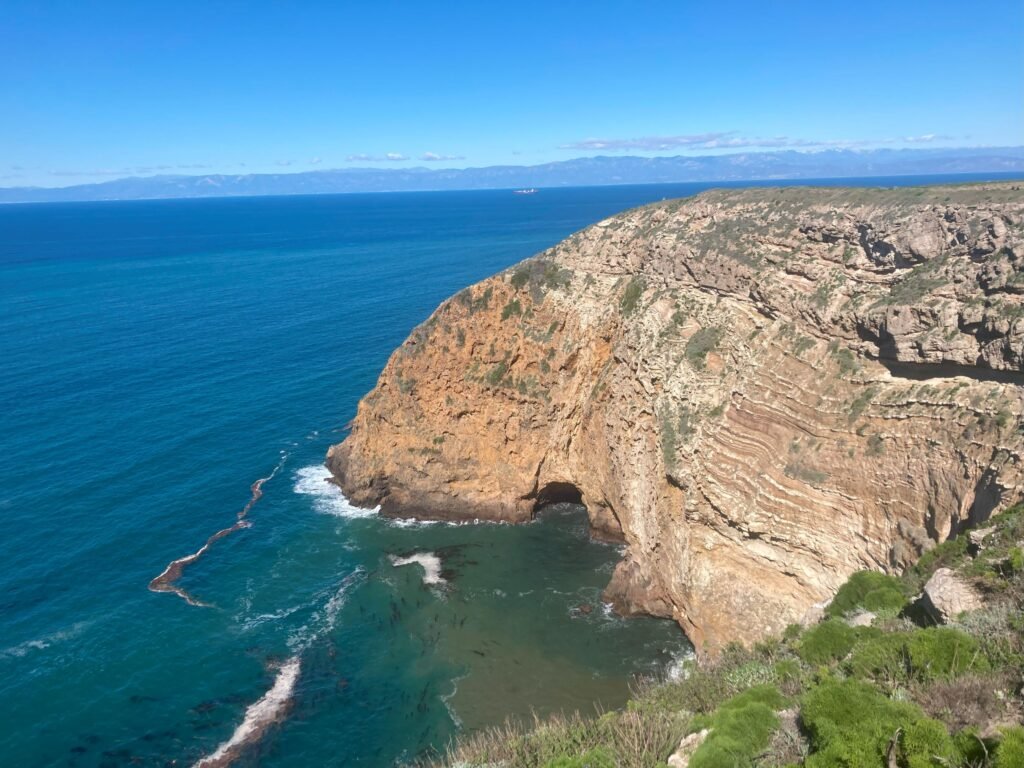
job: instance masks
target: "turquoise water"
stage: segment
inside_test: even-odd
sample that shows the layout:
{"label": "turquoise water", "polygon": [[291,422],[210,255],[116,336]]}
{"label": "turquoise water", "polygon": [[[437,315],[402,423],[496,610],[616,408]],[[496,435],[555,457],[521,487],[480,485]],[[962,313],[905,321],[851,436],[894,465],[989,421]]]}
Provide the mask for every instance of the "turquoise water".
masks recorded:
{"label": "turquoise water", "polygon": [[[399,525],[352,508],[324,482],[320,464],[395,346],[447,295],[555,242],[586,224],[632,205],[700,190],[692,185],[543,191],[530,197],[500,192],[409,194],[8,206],[0,209],[0,400],[3,404],[0,528],[0,762],[13,766],[191,765],[229,740],[252,706],[273,688],[281,695],[274,723],[237,756],[239,766],[391,765],[443,744],[456,732],[527,714],[622,703],[633,674],[663,672],[688,646],[668,621],[618,619],[604,611],[598,598],[620,553],[615,547],[589,542],[579,509],[558,507],[528,526]],[[250,498],[253,481],[268,477],[244,527],[214,543],[178,583],[200,606],[146,586],[170,561],[196,551],[213,532],[231,525]]]}

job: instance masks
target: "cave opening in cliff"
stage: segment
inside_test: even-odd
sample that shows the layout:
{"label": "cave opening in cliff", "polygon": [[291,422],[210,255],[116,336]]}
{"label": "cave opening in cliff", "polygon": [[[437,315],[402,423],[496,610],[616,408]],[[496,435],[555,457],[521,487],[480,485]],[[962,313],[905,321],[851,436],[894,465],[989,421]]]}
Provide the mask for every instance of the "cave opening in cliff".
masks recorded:
{"label": "cave opening in cliff", "polygon": [[549,482],[538,492],[534,506],[534,515],[544,507],[555,504],[564,504],[583,505],[582,494],[578,487],[571,483],[565,482]]}

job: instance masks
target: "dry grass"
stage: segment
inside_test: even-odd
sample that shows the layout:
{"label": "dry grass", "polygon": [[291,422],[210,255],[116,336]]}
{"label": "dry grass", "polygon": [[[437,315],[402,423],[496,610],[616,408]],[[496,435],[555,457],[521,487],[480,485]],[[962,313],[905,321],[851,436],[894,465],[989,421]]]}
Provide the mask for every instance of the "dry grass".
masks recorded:
{"label": "dry grass", "polygon": [[626,711],[607,713],[595,719],[582,717],[578,714],[556,716],[526,724],[510,721],[501,726],[484,730],[462,738],[449,746],[444,755],[425,764],[424,768],[438,768],[442,766],[487,766],[504,765],[519,768],[541,768],[560,758],[572,758],[599,748],[611,753],[618,768],[646,768],[664,762],[676,747],[684,732],[687,718],[677,713],[645,713]]}

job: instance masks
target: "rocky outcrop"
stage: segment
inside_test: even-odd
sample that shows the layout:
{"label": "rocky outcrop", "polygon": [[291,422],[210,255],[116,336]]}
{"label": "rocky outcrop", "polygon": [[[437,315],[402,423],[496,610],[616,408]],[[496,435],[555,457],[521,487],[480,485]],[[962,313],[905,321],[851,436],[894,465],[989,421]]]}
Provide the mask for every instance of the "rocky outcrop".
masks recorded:
{"label": "rocky outcrop", "polygon": [[710,729],[704,729],[684,736],[681,740],[678,747],[668,759],[667,762],[669,768],[688,768],[691,758],[696,751],[703,743],[710,733]]}
{"label": "rocky outcrop", "polygon": [[921,551],[1020,498],[1024,341],[1024,192],[1014,183],[908,189],[765,189],[722,191],[646,206],[597,223],[542,254],[451,297],[392,355],[375,388],[361,403],[348,438],[329,452],[328,465],[349,499],[391,515],[526,521],[547,501],[583,500],[595,531],[628,545],[606,594],[621,610],[673,617],[702,650],[777,632],[833,593],[851,571],[867,568],[895,571],[914,561]]}
{"label": "rocky outcrop", "polygon": [[921,598],[922,607],[936,623],[948,623],[954,620],[962,613],[980,609],[983,604],[982,597],[975,588],[948,568],[938,568],[925,584]]}

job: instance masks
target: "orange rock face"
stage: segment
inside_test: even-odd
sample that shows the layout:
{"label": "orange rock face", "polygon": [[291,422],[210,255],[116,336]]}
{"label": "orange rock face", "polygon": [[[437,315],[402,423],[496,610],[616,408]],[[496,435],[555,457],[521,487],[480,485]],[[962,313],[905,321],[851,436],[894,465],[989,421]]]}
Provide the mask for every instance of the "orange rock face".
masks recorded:
{"label": "orange rock face", "polygon": [[1020,499],[1024,365],[1024,192],[1014,183],[894,190],[789,188],[715,192],[629,211],[577,233],[559,245],[444,302],[392,356],[373,391],[362,400],[348,439],[330,450],[327,463],[344,492],[358,505],[381,504],[383,514],[453,519],[527,520],[547,501],[582,499],[596,534],[625,541],[626,552],[605,595],[621,610],[673,617],[702,651],[780,631],[830,594],[856,569],[900,570],[930,546]]}

